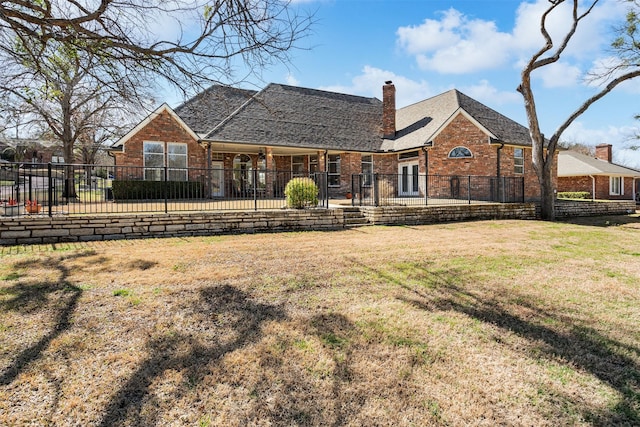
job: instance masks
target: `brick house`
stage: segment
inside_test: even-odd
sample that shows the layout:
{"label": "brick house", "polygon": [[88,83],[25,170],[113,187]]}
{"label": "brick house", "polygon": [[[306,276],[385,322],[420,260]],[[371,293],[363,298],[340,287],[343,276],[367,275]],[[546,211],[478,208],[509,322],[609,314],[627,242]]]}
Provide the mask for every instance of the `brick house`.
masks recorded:
{"label": "brick house", "polygon": [[159,168],[165,166],[173,170],[171,180],[190,180],[204,175],[207,170],[214,170],[211,197],[223,197],[242,190],[246,171],[276,171],[291,174],[322,171],[327,172],[330,197],[343,197],[352,190],[352,175],[384,174],[397,177],[397,193],[407,196],[421,195],[423,187],[416,177],[429,175],[501,177],[522,177],[524,181],[524,199],[531,200],[539,199],[539,187],[531,163],[531,148],[528,129],[458,91],[453,90],[400,109],[395,109],[395,86],[387,81],[383,88],[383,100],[271,83],[259,92],[215,85],[174,109],[163,104],[116,143],[112,151],[117,166],[137,166],[130,178],[158,180]]}
{"label": "brick house", "polygon": [[559,192],[588,192],[592,199],[611,200],[633,200],[638,198],[637,194],[640,190],[638,184],[640,177],[640,171],[628,168],[612,163],[612,145],[607,144],[596,145],[595,157],[590,156],[569,150],[558,152],[558,183],[557,188]]}

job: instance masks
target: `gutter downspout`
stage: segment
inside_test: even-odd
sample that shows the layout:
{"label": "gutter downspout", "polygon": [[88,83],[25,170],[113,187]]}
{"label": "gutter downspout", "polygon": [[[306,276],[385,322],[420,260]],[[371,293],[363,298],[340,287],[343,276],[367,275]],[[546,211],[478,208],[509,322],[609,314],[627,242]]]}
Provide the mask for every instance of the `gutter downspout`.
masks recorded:
{"label": "gutter downspout", "polygon": [[596,189],[595,178],[593,175],[589,175],[589,176],[592,180],[592,201],[595,201],[595,193]]}

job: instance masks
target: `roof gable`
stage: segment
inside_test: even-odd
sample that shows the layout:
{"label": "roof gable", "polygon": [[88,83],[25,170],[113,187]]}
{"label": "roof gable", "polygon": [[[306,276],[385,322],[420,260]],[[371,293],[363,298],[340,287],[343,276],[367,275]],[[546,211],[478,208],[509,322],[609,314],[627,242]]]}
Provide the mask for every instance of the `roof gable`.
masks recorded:
{"label": "roof gable", "polygon": [[188,133],[194,140],[198,141],[199,137],[166,103],[164,103],[150,114],[125,135],[113,144],[113,147],[124,146],[128,140],[132,138],[136,134],[160,115],[165,112],[169,114],[176,123]]}
{"label": "roof gable", "polygon": [[256,90],[249,90],[219,85],[214,85],[199,93],[179,106],[175,108],[176,114],[196,133],[200,135],[204,135],[209,132],[230,115],[248,101],[256,94]]}
{"label": "roof gable", "polygon": [[530,146],[530,136],[527,128],[523,126],[457,90],[454,89],[433,97],[398,110],[396,114],[396,122],[398,130],[395,139],[383,141],[383,150],[398,151],[419,147],[433,140],[458,114],[462,114],[490,137],[504,143],[513,145]]}

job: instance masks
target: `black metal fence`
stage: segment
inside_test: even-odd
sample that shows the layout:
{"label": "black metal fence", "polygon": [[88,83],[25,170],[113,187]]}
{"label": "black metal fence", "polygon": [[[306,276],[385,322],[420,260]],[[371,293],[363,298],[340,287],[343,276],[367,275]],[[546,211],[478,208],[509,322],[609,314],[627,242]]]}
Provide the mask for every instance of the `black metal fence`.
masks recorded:
{"label": "black metal fence", "polygon": [[360,174],[352,176],[352,204],[358,206],[422,206],[430,204],[471,204],[475,202],[486,202],[515,203],[524,201],[524,177],[503,177],[444,175],[406,174]]}
{"label": "black metal fence", "polygon": [[[289,171],[272,171],[253,169],[188,168],[184,169],[68,164],[1,163],[0,168],[0,204],[8,214],[25,213],[34,205],[40,214],[83,214],[196,211],[280,209],[286,206],[285,187],[292,178],[307,177],[313,179],[319,190],[318,207],[328,207],[327,173],[293,173]],[[9,208],[10,203],[17,208]]]}

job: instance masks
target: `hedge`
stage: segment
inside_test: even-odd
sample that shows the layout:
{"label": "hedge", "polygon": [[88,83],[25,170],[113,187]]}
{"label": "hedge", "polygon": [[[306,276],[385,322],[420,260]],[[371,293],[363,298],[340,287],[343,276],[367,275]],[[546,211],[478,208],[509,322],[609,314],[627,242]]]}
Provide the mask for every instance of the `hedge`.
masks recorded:
{"label": "hedge", "polygon": [[114,180],[112,186],[113,196],[115,200],[140,200],[167,199],[195,199],[204,198],[204,192],[203,183],[196,181],[130,181]]}
{"label": "hedge", "polygon": [[556,196],[560,199],[590,199],[592,198],[590,193],[588,192],[558,192]]}

